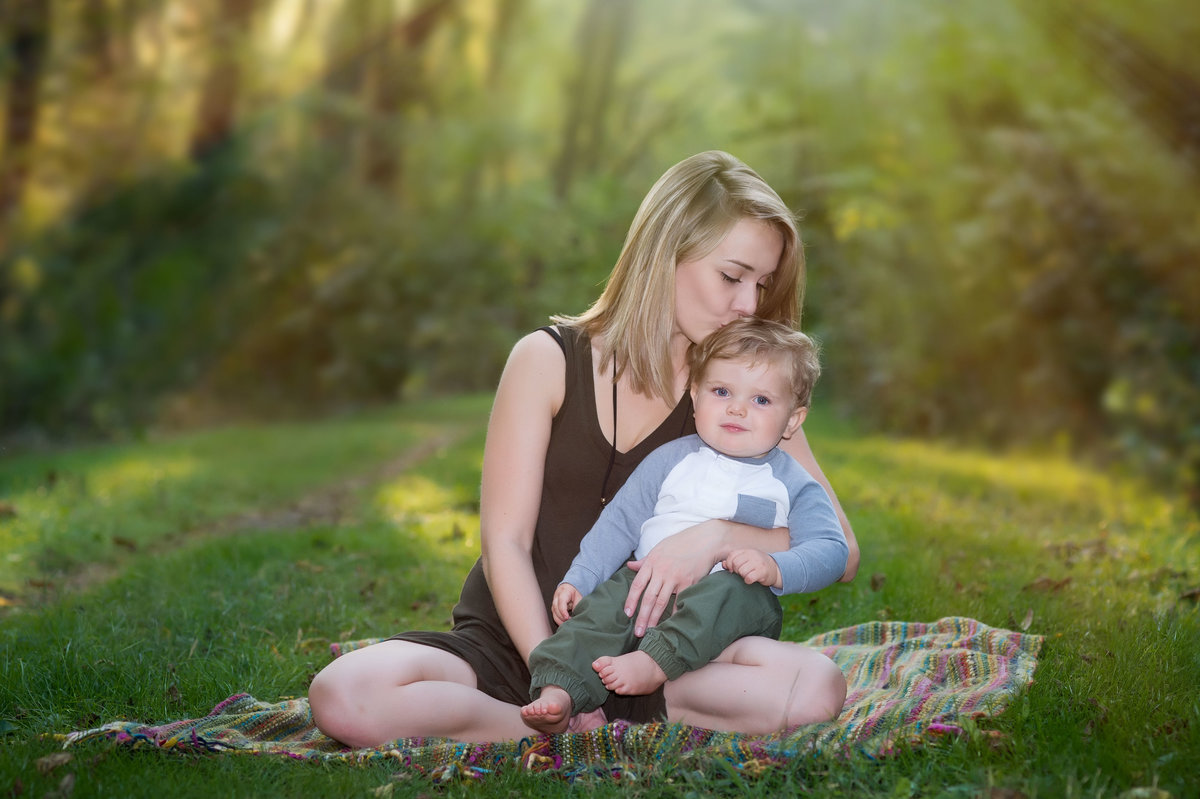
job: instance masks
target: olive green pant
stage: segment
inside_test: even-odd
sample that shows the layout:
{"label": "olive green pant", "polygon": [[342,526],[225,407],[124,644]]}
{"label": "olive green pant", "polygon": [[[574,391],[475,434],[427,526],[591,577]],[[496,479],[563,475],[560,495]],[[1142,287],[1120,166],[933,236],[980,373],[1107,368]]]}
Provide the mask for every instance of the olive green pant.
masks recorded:
{"label": "olive green pant", "polygon": [[711,662],[731,643],[745,636],[779,637],[782,625],[782,609],[770,588],[758,583],[747,585],[742,578],[726,570],[712,573],[677,594],[660,621],[640,639],[633,634],[634,619],[624,615],[625,601],[636,572],[625,566],[576,605],[572,617],[532,651],[530,659],[531,695],[536,698],[544,686],[555,685],[565,690],[573,701],[572,713],[588,712],[600,706],[610,694],[592,667],[593,660],[604,655],[616,656],[639,649],[649,655],[671,680]]}

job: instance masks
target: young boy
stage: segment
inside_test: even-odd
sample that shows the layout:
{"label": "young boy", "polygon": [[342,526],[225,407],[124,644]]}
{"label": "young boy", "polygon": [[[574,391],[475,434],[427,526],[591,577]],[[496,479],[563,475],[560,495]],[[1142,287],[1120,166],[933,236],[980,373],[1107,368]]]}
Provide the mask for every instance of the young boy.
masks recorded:
{"label": "young boy", "polygon": [[[849,549],[826,491],[777,444],[795,433],[804,420],[819,367],[815,345],[807,336],[778,323],[745,317],[720,328],[689,352],[690,383],[697,433],[662,446],[640,464],[582,541],[579,552],[552,599],[551,612],[560,629],[530,653],[532,702],[520,711],[527,725],[544,732],[563,732],[572,714],[595,710],[610,692],[642,695],[711,661],[736,639],[752,635],[779,637],[783,615],[776,595],[817,590],[837,581],[845,567]],[[639,639],[623,606],[635,572],[623,564],[632,549],[639,560],[662,539],[709,519],[726,519],[768,529],[789,528],[790,549],[770,555],[753,549],[735,550],[704,579],[678,593],[659,624]]]}

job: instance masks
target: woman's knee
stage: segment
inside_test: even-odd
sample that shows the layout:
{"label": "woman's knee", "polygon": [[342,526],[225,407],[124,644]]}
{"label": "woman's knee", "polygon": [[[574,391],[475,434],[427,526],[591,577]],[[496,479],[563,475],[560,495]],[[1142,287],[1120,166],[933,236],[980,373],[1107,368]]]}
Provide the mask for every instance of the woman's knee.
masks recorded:
{"label": "woman's knee", "polygon": [[308,694],[310,707],[315,725],[326,735],[340,741],[347,742],[356,737],[358,716],[353,706],[353,689],[348,685],[350,676],[344,668],[334,668],[336,661],[316,675],[310,684]]}
{"label": "woman's knee", "polygon": [[841,712],[847,692],[847,684],[843,672],[831,659],[819,652],[811,651],[800,676],[803,683],[803,690],[794,690],[788,705],[788,726],[835,720]]}

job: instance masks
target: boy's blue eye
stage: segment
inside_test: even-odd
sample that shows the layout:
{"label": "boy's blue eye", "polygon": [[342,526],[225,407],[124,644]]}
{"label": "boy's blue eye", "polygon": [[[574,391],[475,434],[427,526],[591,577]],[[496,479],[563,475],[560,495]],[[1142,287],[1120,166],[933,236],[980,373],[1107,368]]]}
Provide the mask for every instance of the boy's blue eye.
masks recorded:
{"label": "boy's blue eye", "polygon": [[718,397],[724,398],[729,396],[729,389],[722,387],[718,387],[713,389],[713,393]]}
{"label": "boy's blue eye", "polygon": [[770,399],[762,395],[757,395],[752,400],[755,404],[760,406],[765,407],[770,405]]}

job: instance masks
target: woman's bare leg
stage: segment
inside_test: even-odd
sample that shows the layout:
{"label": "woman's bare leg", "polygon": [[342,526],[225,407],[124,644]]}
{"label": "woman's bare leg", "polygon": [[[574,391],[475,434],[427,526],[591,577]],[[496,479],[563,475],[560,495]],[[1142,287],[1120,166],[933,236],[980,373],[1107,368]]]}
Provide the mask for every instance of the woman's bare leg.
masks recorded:
{"label": "woman's bare leg", "polygon": [[475,673],[465,661],[448,652],[410,642],[386,641],[338,657],[316,676],[310,686],[309,699],[316,725],[327,735],[355,748],[377,746],[399,738],[439,736],[470,742],[500,741],[526,737],[529,733],[517,707],[491,697],[478,690]]}
{"label": "woman's bare leg", "polygon": [[844,675],[832,661],[820,652],[797,644],[758,637],[747,637],[735,641],[714,661],[665,685],[664,689],[668,712],[668,720],[716,730],[766,734],[802,724],[831,720],[840,713],[847,690]]}

